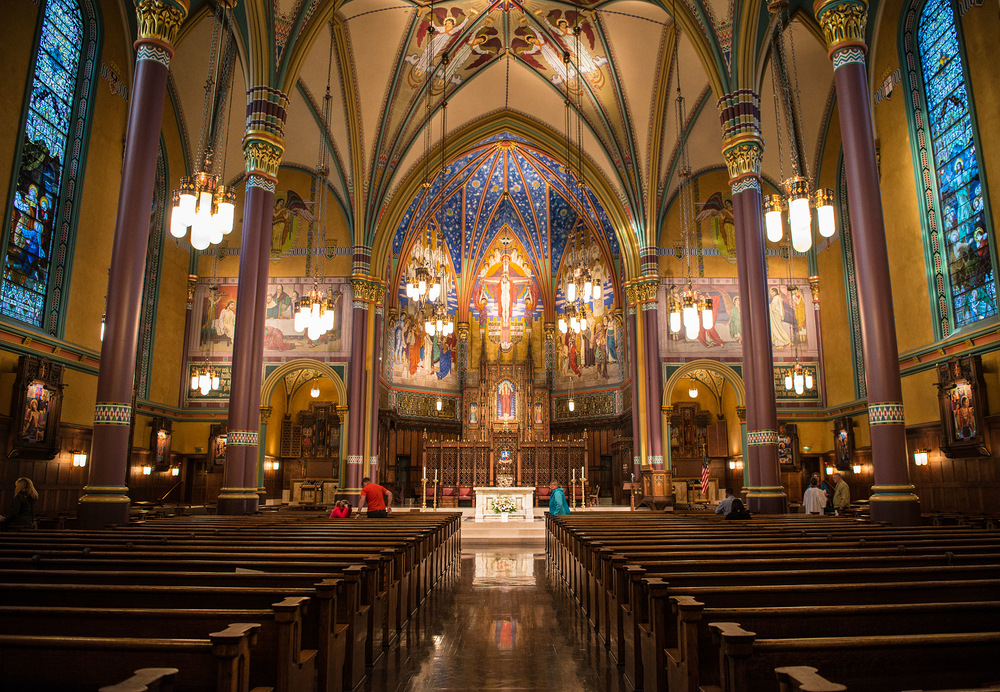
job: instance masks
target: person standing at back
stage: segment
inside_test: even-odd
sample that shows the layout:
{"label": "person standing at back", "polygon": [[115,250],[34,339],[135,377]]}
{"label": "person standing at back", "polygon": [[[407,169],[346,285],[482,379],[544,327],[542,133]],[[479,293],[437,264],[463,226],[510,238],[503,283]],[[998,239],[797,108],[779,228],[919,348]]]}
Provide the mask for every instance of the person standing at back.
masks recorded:
{"label": "person standing at back", "polygon": [[360,518],[361,514],[361,509],[367,505],[368,509],[367,515],[371,518],[383,518],[387,517],[390,510],[392,499],[392,493],[381,486],[372,482],[369,477],[363,477],[362,482],[361,497],[359,505],[357,517]]}
{"label": "person standing at back", "polygon": [[552,480],[549,485],[551,492],[549,500],[549,513],[555,515],[562,515],[570,513],[570,509],[564,492],[559,481]]}
{"label": "person standing at back", "polygon": [[15,481],[15,494],[10,512],[7,516],[0,518],[0,529],[5,530],[12,528],[34,528],[33,510],[38,494],[29,478],[21,477]]}
{"label": "person standing at back", "polygon": [[804,494],[802,502],[805,514],[823,514],[827,503],[827,495],[825,491],[818,487],[818,478],[812,478],[809,485]]}
{"label": "person standing at back", "polygon": [[835,473],[831,478],[835,484],[833,503],[835,511],[838,514],[850,508],[850,493],[849,486],[839,473]]}

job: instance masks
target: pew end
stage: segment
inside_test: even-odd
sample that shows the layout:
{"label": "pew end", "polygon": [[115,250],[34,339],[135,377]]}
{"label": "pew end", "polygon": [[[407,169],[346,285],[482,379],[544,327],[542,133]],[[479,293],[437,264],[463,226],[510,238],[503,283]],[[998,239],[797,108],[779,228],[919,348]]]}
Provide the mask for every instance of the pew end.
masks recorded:
{"label": "pew end", "polygon": [[818,674],[817,669],[809,666],[788,666],[776,668],[775,672],[779,686],[779,692],[841,692],[847,689],[844,685],[832,682]]}
{"label": "pew end", "polygon": [[130,678],[116,684],[99,688],[99,692],[173,692],[174,688],[173,684],[174,678],[179,671],[175,668],[144,668],[136,670]]}

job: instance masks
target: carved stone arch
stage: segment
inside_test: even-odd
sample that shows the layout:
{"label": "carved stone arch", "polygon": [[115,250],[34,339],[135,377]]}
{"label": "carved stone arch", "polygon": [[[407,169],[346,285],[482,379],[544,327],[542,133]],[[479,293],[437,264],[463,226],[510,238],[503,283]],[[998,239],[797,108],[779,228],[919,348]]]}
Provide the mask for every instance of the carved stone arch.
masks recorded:
{"label": "carved stone arch", "polygon": [[719,361],[708,359],[700,359],[682,364],[671,376],[664,387],[661,404],[663,406],[670,406],[673,391],[677,384],[691,373],[701,369],[716,373],[732,386],[737,396],[737,407],[745,407],[745,387],[742,377],[731,367]]}
{"label": "carved stone arch", "polygon": [[293,372],[304,369],[315,370],[332,381],[337,395],[338,403],[345,406],[348,400],[345,385],[340,375],[327,364],[320,361],[306,358],[301,358],[285,362],[268,375],[262,387],[261,396],[261,402],[269,402],[278,383],[283,382],[285,376]]}

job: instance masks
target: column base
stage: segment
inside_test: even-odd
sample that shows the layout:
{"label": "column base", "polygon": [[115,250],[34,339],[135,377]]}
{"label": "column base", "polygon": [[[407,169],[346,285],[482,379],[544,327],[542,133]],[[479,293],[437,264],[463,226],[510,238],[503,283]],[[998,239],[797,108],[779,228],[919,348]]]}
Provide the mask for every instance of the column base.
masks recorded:
{"label": "column base", "polygon": [[870,498],[870,514],[872,522],[884,522],[896,526],[915,526],[921,524],[919,498],[913,493],[914,485],[877,485],[872,487],[872,494]]}
{"label": "column base", "polygon": [[127,494],[128,488],[124,486],[86,486],[79,502],[78,509],[77,527],[83,529],[101,529],[110,525],[117,526],[123,526],[129,524],[129,516],[130,500]]}
{"label": "column base", "polygon": [[762,514],[787,514],[788,504],[787,498],[782,487],[778,486],[759,486],[746,489],[748,510],[753,513]]}
{"label": "column base", "polygon": [[256,488],[223,488],[217,502],[217,515],[235,516],[257,513],[259,500]]}

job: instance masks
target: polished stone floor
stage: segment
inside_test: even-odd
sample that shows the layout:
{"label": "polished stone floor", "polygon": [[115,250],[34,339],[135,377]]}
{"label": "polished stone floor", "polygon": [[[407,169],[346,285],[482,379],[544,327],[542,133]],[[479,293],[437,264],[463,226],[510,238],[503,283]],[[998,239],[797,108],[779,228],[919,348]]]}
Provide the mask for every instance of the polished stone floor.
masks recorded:
{"label": "polished stone floor", "polygon": [[399,644],[393,647],[371,672],[364,689],[374,691],[411,691],[534,690],[550,692],[617,691],[626,689],[619,672],[557,577],[550,577],[543,549],[515,547],[467,550],[401,634]]}

